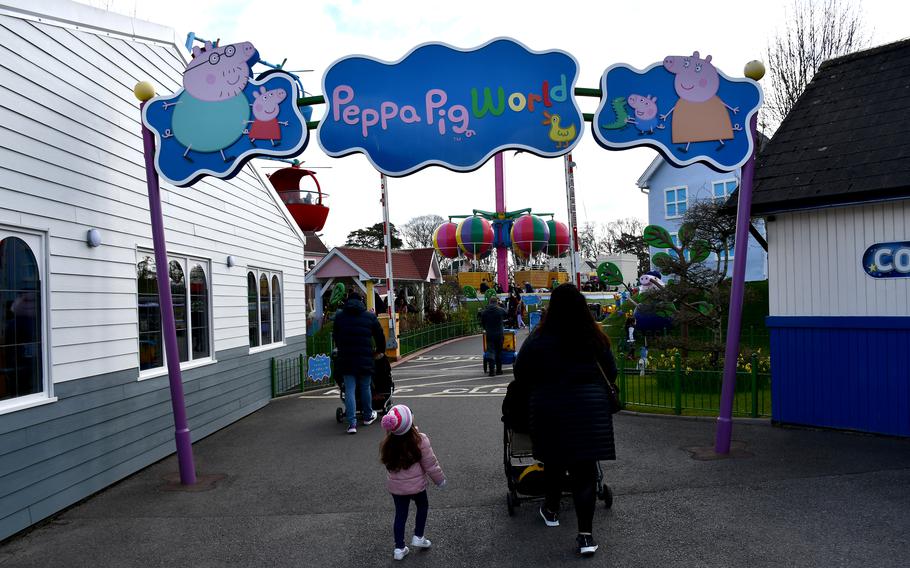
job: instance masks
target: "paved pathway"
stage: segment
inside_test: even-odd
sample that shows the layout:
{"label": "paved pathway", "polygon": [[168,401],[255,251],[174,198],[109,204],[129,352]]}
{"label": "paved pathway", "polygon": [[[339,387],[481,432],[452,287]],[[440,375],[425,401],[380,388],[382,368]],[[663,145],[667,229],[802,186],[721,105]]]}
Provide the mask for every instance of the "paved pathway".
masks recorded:
{"label": "paved pathway", "polygon": [[[616,420],[619,461],[606,464],[606,475],[617,496],[612,510],[597,509],[594,529],[603,549],[590,561],[576,560],[572,551],[576,523],[568,502],[560,528],[544,528],[532,504],[522,505],[514,518],[506,513],[499,407],[511,370],[493,379],[482,375],[478,337],[445,346],[394,368],[399,400],[411,406],[420,427],[429,434],[451,483],[445,490],[430,489],[431,508],[427,535],[435,542],[431,551],[411,554],[401,566],[561,566],[579,561],[594,566],[770,566],[907,566],[910,547],[910,440],[774,427],[762,424],[735,424],[734,437],[751,456],[717,461],[694,461],[685,448],[713,443],[714,422],[620,414]],[[310,394],[279,399],[255,414],[195,444],[198,472],[227,475],[213,490],[187,493],[167,490],[164,479],[177,470],[174,457],[153,465],[0,548],[0,567],[259,566],[391,566],[391,500],[383,488],[384,472],[376,456],[382,431],[376,424],[348,437],[334,418],[338,394]]]}

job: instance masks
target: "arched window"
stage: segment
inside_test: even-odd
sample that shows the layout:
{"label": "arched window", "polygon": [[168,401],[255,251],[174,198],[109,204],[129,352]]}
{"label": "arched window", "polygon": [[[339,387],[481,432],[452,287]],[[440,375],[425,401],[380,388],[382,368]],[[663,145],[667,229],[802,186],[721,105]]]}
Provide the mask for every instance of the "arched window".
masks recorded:
{"label": "arched window", "polygon": [[253,272],[249,272],[247,277],[248,291],[248,314],[249,336],[249,343],[251,347],[259,346],[260,342],[259,319],[259,304],[257,278]]}
{"label": "arched window", "polygon": [[37,260],[26,242],[18,237],[10,236],[0,239],[0,401],[44,392],[43,376],[42,305],[40,274]]}
{"label": "arched window", "polygon": [[202,266],[197,264],[190,273],[190,290],[192,353],[193,360],[210,356],[209,337],[209,315],[207,282],[205,272]]}
{"label": "arched window", "polygon": [[[209,323],[209,304],[205,262],[185,257],[179,257],[168,260],[168,280],[171,292],[179,360],[181,363],[211,357],[211,327]],[[164,367],[166,358],[158,293],[158,276],[154,256],[150,253],[140,252],[140,260],[137,265],[138,275],[138,296],[140,371]],[[193,266],[188,285],[186,271],[188,266]]]}
{"label": "arched window", "polygon": [[279,343],[282,339],[282,313],[281,300],[282,302],[279,280],[277,275],[272,275],[272,309],[273,331],[273,340]]}
{"label": "arched window", "polygon": [[271,307],[271,302],[269,284],[269,277],[265,274],[261,274],[259,282],[259,292],[261,319],[261,342],[263,346],[272,342]]}

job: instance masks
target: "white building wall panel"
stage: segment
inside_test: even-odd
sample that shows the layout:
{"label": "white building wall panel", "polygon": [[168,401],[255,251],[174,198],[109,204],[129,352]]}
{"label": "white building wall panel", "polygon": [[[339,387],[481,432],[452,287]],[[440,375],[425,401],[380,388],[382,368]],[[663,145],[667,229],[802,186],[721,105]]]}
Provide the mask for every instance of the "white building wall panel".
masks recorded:
{"label": "white building wall panel", "polygon": [[[0,223],[48,232],[51,379],[58,382],[138,367],[138,330],[136,300],[136,250],[152,246],[138,106],[131,89],[139,80],[150,80],[161,93],[179,89],[184,62],[177,46],[131,41],[114,35],[106,36],[62,26],[0,14]],[[176,188],[162,183],[162,198],[169,252],[209,260],[214,347],[216,352],[248,345],[246,298],[246,265],[282,272],[286,336],[305,334],[303,243],[263,179],[249,168],[228,182],[208,177],[191,188]],[[102,246],[93,249],[84,245],[86,230],[96,227],[102,234]],[[235,257],[236,265],[229,269],[225,263],[228,255]]]}
{"label": "white building wall panel", "polygon": [[868,247],[876,243],[910,240],[910,200],[898,201],[779,214],[774,221],[767,223],[769,248],[770,316],[910,316],[910,278],[872,278],[862,269],[862,256]]}

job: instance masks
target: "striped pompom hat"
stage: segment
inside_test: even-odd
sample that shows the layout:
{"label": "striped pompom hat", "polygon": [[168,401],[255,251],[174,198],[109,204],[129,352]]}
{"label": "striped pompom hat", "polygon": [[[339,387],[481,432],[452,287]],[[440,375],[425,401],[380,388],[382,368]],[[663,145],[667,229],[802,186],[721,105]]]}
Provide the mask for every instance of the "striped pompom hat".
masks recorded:
{"label": "striped pompom hat", "polygon": [[382,418],[381,425],[387,431],[395,435],[402,435],[408,432],[411,428],[413,424],[413,416],[411,410],[405,405],[398,404],[392,407],[386,415]]}

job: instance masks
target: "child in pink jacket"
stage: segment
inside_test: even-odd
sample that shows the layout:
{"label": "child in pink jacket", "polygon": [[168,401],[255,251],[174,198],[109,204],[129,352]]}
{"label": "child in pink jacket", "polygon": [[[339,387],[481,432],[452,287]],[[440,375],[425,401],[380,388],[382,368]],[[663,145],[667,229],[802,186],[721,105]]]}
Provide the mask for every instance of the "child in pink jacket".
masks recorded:
{"label": "child in pink jacket", "polygon": [[427,435],[419,432],[413,424],[413,415],[406,405],[395,405],[383,418],[381,424],[387,433],[380,447],[380,458],[388,471],[387,488],[392,495],[395,506],[394,532],[395,544],[393,555],[395,560],[402,560],[410,551],[404,542],[404,530],[408,515],[410,501],[414,499],[417,509],[414,535],[411,541],[411,547],[426,549],[431,546],[431,541],[423,536],[428,512],[427,483],[428,475],[439,488],[446,486],[446,479],[431,446]]}

